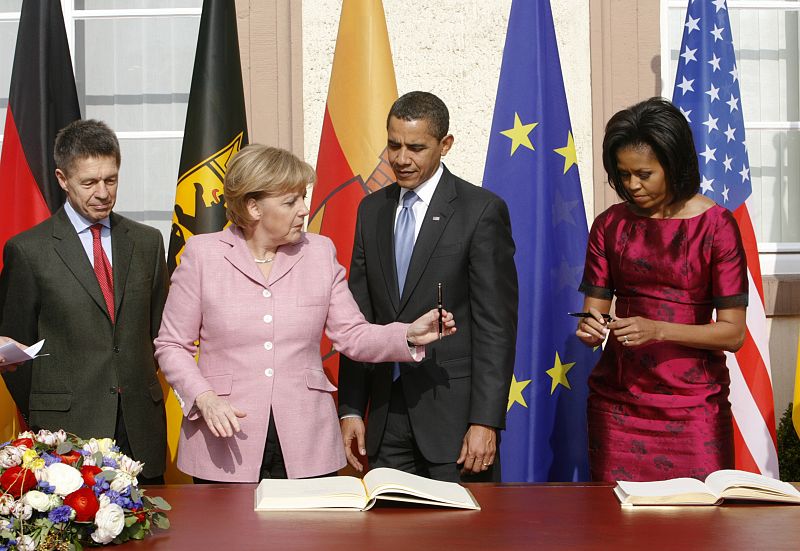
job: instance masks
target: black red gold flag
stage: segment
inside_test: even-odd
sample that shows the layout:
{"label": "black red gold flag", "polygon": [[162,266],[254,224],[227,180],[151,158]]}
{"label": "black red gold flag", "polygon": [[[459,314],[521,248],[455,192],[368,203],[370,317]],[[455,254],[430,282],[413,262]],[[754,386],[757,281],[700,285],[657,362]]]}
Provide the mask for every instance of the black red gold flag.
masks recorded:
{"label": "black red gold flag", "polygon": [[196,234],[220,231],[226,224],[223,181],[228,161],[248,140],[235,7],[235,3],[228,0],[204,0],[186,119],[167,262],[171,273],[180,262],[180,255],[188,238]]}
{"label": "black red gold flag", "polygon": [[37,224],[48,217],[64,204],[64,195],[56,179],[53,149],[56,132],[71,122],[80,118],[80,111],[64,22],[60,2],[25,0],[22,4],[12,72],[0,163],[0,250],[10,237]]}

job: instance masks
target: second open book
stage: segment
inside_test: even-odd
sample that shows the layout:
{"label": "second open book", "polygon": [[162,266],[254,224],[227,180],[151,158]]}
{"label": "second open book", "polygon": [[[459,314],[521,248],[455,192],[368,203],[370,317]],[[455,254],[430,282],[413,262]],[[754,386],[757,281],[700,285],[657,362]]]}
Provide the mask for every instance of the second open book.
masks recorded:
{"label": "second open book", "polygon": [[790,484],[761,475],[737,470],[721,470],[709,474],[704,482],[693,478],[681,478],[650,482],[637,482],[619,481],[614,489],[615,494],[623,506],[644,505],[716,505],[727,499],[736,499],[800,504],[800,492]]}
{"label": "second open book", "polygon": [[255,493],[255,511],[276,510],[340,510],[363,511],[372,507],[377,499],[415,503],[456,508],[480,510],[478,503],[467,489],[456,483],[437,481],[389,468],[378,468],[372,470],[361,479],[347,476],[342,476],[292,480],[266,479],[260,482]]}

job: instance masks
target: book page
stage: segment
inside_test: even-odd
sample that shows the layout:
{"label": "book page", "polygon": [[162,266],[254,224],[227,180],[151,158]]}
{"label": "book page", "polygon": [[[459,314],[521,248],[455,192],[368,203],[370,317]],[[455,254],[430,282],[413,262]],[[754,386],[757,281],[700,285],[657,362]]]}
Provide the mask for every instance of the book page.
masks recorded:
{"label": "book page", "polygon": [[392,494],[395,500],[403,500],[402,495],[409,495],[418,497],[429,502],[471,509],[480,509],[479,505],[465,488],[456,483],[433,480],[394,469],[384,468],[378,468],[370,471],[363,479],[369,498],[378,498],[386,494]]}
{"label": "book page", "polygon": [[346,476],[306,479],[265,479],[260,482],[255,492],[256,510],[279,510],[329,508],[346,508],[361,509],[365,507],[367,503],[366,491],[360,479]]}
{"label": "book page", "polygon": [[692,478],[679,478],[660,481],[642,482],[618,481],[617,485],[621,492],[616,492],[622,503],[639,504],[676,504],[680,503],[691,504],[712,504],[716,502],[718,497],[712,493],[703,482]]}
{"label": "book page", "polygon": [[706,486],[719,495],[731,499],[753,499],[800,502],[800,492],[790,484],[763,475],[737,470],[721,470],[710,474],[706,479]]}

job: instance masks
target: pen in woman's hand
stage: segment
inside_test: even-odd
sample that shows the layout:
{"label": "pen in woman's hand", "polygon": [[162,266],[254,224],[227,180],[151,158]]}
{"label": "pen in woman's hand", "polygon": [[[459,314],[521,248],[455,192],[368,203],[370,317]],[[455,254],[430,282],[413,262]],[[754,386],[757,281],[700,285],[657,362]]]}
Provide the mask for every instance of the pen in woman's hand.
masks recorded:
{"label": "pen in woman's hand", "polygon": [[441,340],[443,336],[443,303],[442,284],[440,281],[437,285],[437,300],[438,322],[438,338]]}
{"label": "pen in woman's hand", "polygon": [[[587,318],[594,317],[591,313],[587,312],[568,312],[568,315],[575,317],[583,318]],[[602,313],[601,315],[604,320],[609,321],[613,321],[612,316],[606,313]]]}

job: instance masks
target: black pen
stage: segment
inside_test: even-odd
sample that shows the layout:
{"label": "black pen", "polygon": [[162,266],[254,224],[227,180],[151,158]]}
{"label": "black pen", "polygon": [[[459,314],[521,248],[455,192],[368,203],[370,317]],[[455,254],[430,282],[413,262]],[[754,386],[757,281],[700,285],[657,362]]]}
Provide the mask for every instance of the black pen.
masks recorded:
{"label": "black pen", "polygon": [[442,284],[440,281],[437,285],[437,300],[438,322],[438,336],[441,340],[443,336],[443,301]]}
{"label": "black pen", "polygon": [[[584,318],[589,318],[594,316],[591,313],[587,312],[569,312],[568,315],[575,317]],[[604,313],[600,314],[604,320],[609,321],[614,321],[611,315]]]}

